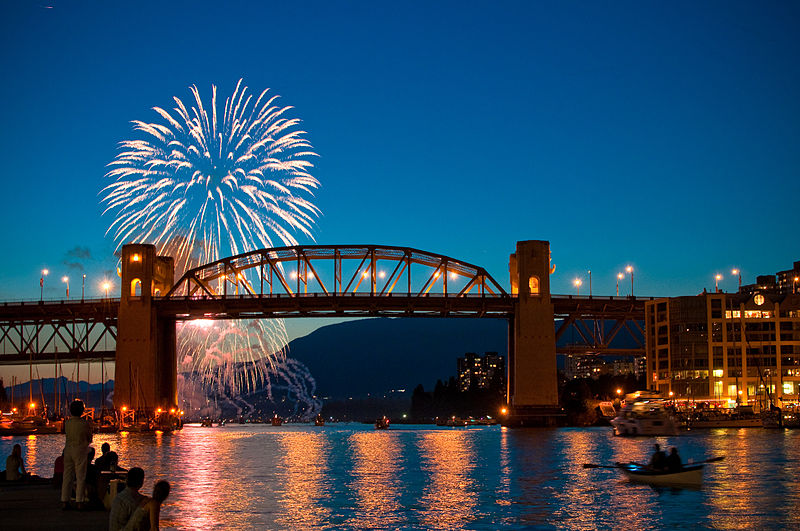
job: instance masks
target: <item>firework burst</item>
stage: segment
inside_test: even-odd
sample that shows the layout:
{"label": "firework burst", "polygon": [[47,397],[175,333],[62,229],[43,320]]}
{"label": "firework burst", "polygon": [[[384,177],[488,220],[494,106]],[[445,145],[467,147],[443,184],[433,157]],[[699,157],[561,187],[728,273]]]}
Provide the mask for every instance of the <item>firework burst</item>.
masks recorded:
{"label": "firework burst", "polygon": [[[275,239],[285,245],[298,244],[294,235],[300,233],[312,239],[311,229],[320,212],[311,200],[319,182],[310,172],[314,165],[308,160],[316,156],[299,125],[299,120],[290,116],[291,107],[277,105],[278,96],[264,91],[254,98],[240,79],[232,94],[218,110],[216,86],[212,86],[210,105],[205,105],[196,86],[190,87],[193,99],[190,106],[175,96],[173,109],[154,108],[161,122],[132,121],[140,139],[123,141],[107,175],[112,181],[100,193],[105,215],[114,216],[106,235],[112,235],[118,250],[124,243],[152,243],[160,253],[174,257],[177,274],[225,256],[273,246]],[[209,387],[236,393],[251,389],[285,358],[286,331],[281,321],[234,322],[218,321],[208,326],[184,326],[179,332],[179,357],[182,369],[198,372]],[[242,364],[250,364],[252,371],[241,371]]]}

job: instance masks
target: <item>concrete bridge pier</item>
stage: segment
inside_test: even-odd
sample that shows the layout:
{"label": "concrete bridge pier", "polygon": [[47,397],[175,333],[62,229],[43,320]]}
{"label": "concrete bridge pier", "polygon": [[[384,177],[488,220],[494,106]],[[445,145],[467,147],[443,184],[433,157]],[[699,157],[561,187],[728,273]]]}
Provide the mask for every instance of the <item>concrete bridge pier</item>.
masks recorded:
{"label": "concrete bridge pier", "polygon": [[509,342],[507,370],[507,400],[506,413],[502,418],[503,426],[555,426],[564,415],[563,409],[559,406],[555,344],[554,311],[550,298],[550,278],[551,270],[549,242],[532,240],[517,242],[516,252],[510,256],[509,266],[512,295],[517,295],[514,302],[514,317],[509,320]]}
{"label": "concrete bridge pier", "polygon": [[165,411],[177,406],[177,372],[175,319],[159,319],[153,301],[154,296],[165,294],[172,288],[174,281],[174,260],[170,257],[157,256],[155,246],[148,244],[129,244],[123,246],[121,258],[121,294],[118,318],[118,332],[116,354],[114,405],[117,409],[125,408],[149,414],[160,408]]}

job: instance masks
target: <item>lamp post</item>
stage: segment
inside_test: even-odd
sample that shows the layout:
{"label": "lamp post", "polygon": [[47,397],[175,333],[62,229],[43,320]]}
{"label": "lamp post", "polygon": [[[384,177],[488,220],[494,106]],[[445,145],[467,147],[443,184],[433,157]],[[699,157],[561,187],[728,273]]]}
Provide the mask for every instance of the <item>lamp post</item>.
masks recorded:
{"label": "lamp post", "polygon": [[102,285],[102,286],[105,291],[105,298],[109,298],[109,294],[110,282],[108,281],[104,281],[104,282]]}
{"label": "lamp post", "polygon": [[577,292],[577,296],[581,295],[580,294],[580,287],[582,283],[581,279],[577,278],[573,281],[574,286],[575,285]]}
{"label": "lamp post", "polygon": [[734,275],[738,276],[738,287],[739,291],[741,291],[742,283],[741,275],[741,271],[737,268],[735,268],[730,272]]}
{"label": "lamp post", "polygon": [[715,278],[715,293],[719,293],[718,282],[722,279],[722,275],[720,274],[716,274],[714,278]]}
{"label": "lamp post", "polygon": [[49,274],[49,270],[47,269],[43,269],[41,273],[40,282],[40,302],[44,301],[43,300],[43,290],[44,278]]}
{"label": "lamp post", "polygon": [[626,268],[626,272],[630,274],[631,284],[631,289],[630,296],[632,297],[634,296],[634,292],[633,288],[634,284],[634,280],[633,267],[629,264]]}
{"label": "lamp post", "polygon": [[796,294],[797,292],[797,283],[800,282],[800,277],[796,276],[793,279],[793,293]]}
{"label": "lamp post", "polygon": [[590,299],[592,296],[592,274],[591,270],[588,270],[589,286],[589,293]]}
{"label": "lamp post", "polygon": [[83,303],[84,299],[85,291],[85,286],[86,274],[83,274],[82,277],[82,285],[81,300]]}
{"label": "lamp post", "polygon": [[616,295],[618,298],[619,294],[619,283],[624,277],[623,273],[619,272],[617,275],[616,290]]}
{"label": "lamp post", "polygon": [[63,281],[66,285],[66,297],[68,301],[69,299],[69,277],[67,276],[63,276],[62,279],[62,283]]}

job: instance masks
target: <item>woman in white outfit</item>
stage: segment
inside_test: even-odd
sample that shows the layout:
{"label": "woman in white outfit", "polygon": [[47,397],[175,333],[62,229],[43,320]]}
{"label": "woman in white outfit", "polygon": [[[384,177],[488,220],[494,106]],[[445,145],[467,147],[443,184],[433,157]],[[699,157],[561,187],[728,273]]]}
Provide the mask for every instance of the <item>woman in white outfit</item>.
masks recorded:
{"label": "woman in white outfit", "polygon": [[61,496],[62,508],[66,510],[69,506],[73,480],[76,480],[76,500],[78,508],[82,510],[86,495],[85,485],[88,451],[88,447],[92,439],[91,423],[82,417],[85,408],[82,400],[76,400],[71,403],[69,409],[72,416],[65,421],[66,444],[64,451],[64,467]]}

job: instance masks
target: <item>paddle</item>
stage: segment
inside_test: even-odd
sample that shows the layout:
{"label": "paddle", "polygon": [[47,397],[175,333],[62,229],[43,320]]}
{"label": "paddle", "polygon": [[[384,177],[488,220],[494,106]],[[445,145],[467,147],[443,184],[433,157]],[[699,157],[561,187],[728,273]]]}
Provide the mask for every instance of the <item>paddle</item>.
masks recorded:
{"label": "paddle", "polygon": [[[589,463],[585,463],[581,466],[586,469],[605,468],[618,468],[620,465],[602,465]],[[686,463],[685,467],[686,466],[708,463],[717,462],[723,460],[725,456],[717,456],[702,461],[690,463]],[[630,464],[636,464],[639,466],[645,466],[640,464],[631,462]]]}

